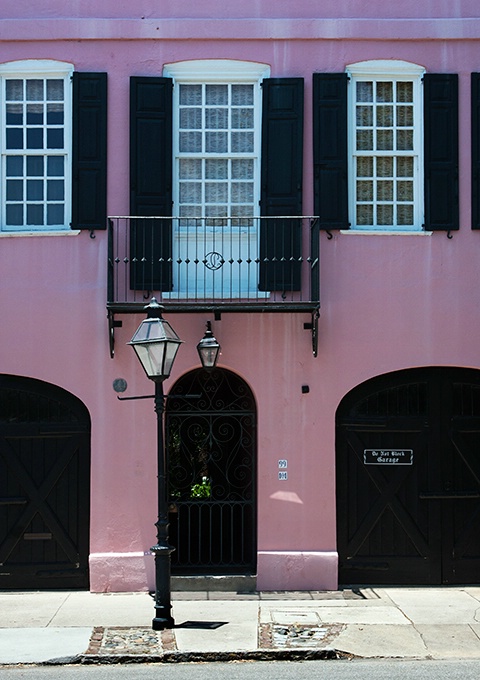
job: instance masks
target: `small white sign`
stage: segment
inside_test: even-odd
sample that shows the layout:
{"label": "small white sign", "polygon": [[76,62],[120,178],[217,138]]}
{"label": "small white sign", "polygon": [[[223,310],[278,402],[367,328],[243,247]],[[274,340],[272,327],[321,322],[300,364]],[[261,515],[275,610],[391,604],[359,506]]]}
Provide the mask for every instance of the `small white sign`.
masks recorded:
{"label": "small white sign", "polygon": [[281,469],[286,469],[288,465],[287,464],[287,460],[285,459],[281,459],[279,460],[278,461],[278,468]]}
{"label": "small white sign", "polygon": [[278,474],[278,479],[283,481],[288,479],[288,472],[286,471],[279,471]]}

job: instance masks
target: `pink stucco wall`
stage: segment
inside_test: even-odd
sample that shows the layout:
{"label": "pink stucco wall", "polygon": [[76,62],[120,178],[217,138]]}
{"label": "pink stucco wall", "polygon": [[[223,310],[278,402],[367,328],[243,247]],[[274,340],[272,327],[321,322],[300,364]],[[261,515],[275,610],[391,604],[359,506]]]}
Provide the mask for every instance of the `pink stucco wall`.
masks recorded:
{"label": "pink stucco wall", "polygon": [[[223,348],[220,365],[239,373],[252,388],[258,407],[258,587],[267,588],[336,588],[335,461],[335,412],[341,398],[354,386],[375,375],[407,367],[433,365],[480,367],[479,234],[470,230],[470,72],[480,70],[480,8],[477,1],[412,2],[317,1],[172,2],[16,2],[3,0],[0,21],[1,60],[52,59],[72,62],[78,70],[107,71],[109,92],[108,214],[128,214],[128,76],[161,74],[163,63],[200,58],[246,59],[270,64],[272,76],[301,76],[305,77],[304,214],[313,214],[311,90],[313,71],[343,71],[347,64],[369,59],[402,59],[423,65],[429,72],[459,72],[461,230],[449,240],[445,233],[430,235],[377,235],[335,233],[331,240],[321,235],[321,310],[318,358],[312,357],[310,333],[302,328],[308,316],[299,314],[223,315],[213,328]],[[35,377],[68,389],[86,404],[92,419],[91,589],[124,590],[152,587],[151,558],[143,558],[154,541],[156,444],[154,411],[149,401],[119,402],[111,386],[114,378],[126,378],[129,396],[152,392],[127,343],[141,318],[126,316],[116,334],[116,358],[109,359],[106,313],[106,234],[98,232],[93,240],[86,232],[78,235],[14,237],[0,236],[1,307],[0,372]],[[198,364],[195,347],[205,328],[203,314],[168,317],[184,342],[168,385]],[[288,481],[279,483],[277,461],[288,458]],[[302,394],[301,385],[310,385],[310,393]]]}

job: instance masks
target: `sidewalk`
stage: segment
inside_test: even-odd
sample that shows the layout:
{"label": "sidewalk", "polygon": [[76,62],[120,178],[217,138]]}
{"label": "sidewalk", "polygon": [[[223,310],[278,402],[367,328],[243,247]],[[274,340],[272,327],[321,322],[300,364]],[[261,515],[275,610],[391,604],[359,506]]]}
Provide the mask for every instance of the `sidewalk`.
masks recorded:
{"label": "sidewalk", "polygon": [[153,598],[146,593],[94,594],[80,591],[0,592],[0,664],[49,663],[117,663],[125,661],[170,661],[281,658],[285,659],[371,657],[419,658],[423,659],[480,658],[480,586],[424,588],[392,587],[322,592],[246,593],[198,592],[173,592],[172,597],[175,628],[171,631],[152,632]]}

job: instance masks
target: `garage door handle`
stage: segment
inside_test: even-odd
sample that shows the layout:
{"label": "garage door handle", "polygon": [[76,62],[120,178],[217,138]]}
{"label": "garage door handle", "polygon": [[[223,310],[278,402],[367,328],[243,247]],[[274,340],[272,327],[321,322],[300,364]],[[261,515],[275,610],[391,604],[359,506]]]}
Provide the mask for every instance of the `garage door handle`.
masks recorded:
{"label": "garage door handle", "polygon": [[0,505],[23,505],[27,504],[27,499],[18,497],[17,498],[13,497],[9,498],[4,497],[0,497]]}
{"label": "garage door handle", "polygon": [[480,498],[480,491],[441,491],[437,492],[433,491],[431,492],[420,492],[419,497],[421,499],[459,499]]}

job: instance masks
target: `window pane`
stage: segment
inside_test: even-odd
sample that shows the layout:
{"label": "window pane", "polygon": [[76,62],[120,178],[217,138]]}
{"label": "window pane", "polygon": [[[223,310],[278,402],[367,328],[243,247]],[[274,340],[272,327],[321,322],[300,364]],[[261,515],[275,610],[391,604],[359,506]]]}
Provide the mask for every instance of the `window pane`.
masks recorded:
{"label": "window pane", "polygon": [[393,102],[393,82],[378,82],[376,88],[376,96],[377,102]]}
{"label": "window pane", "polygon": [[408,181],[402,180],[397,182],[397,201],[413,201],[413,181]]}
{"label": "window pane", "polygon": [[23,172],[23,157],[15,156],[7,156],[6,161],[6,173],[7,177],[22,176]]}
{"label": "window pane", "polygon": [[47,225],[64,225],[64,208],[63,204],[51,204],[47,206]]}
{"label": "window pane", "polygon": [[377,181],[377,200],[382,201],[389,201],[393,200],[393,181]]}
{"label": "window pane", "polygon": [[228,105],[228,85],[206,85],[206,105]]}
{"label": "window pane", "polygon": [[63,128],[47,129],[47,149],[62,149],[64,145]]}
{"label": "window pane", "polygon": [[232,85],[232,103],[234,106],[243,105],[253,105],[254,101],[254,94],[253,85]]}
{"label": "window pane", "polygon": [[361,205],[357,205],[357,224],[360,226],[368,226],[373,225],[373,205]]}
{"label": "window pane", "polygon": [[393,205],[377,205],[377,225],[393,225]]}
{"label": "window pane", "polygon": [[33,128],[27,128],[27,149],[43,149],[43,129]]}
{"label": "window pane", "polygon": [[376,122],[377,126],[384,127],[391,127],[393,124],[393,106],[378,106],[376,110]]}
{"label": "window pane", "polygon": [[43,214],[43,205],[37,205],[27,204],[27,225],[41,225],[44,223]]}
{"label": "window pane", "polygon": [[227,201],[228,197],[228,185],[223,182],[215,183],[207,182],[205,185],[205,198],[206,202],[211,203],[223,203]]}
{"label": "window pane", "polygon": [[373,150],[373,130],[357,130],[357,136],[356,134],[357,142],[357,150]]}
{"label": "window pane", "polygon": [[189,106],[202,105],[202,85],[184,85],[180,84],[180,104],[183,105]]}
{"label": "window pane", "polygon": [[362,181],[357,181],[357,200],[362,201],[372,201],[374,197],[373,194],[373,181]]}
{"label": "window pane", "polygon": [[183,203],[193,204],[194,203],[200,203],[202,199],[202,184],[198,182],[180,182],[180,202]]}
{"label": "window pane", "polygon": [[6,199],[13,201],[23,201],[23,180],[7,180],[6,185]]}
{"label": "window pane", "polygon": [[377,130],[377,150],[393,150],[393,130]]}
{"label": "window pane", "polygon": [[19,79],[7,79],[6,82],[6,99],[9,101],[23,101],[23,81]]}
{"label": "window pane", "polygon": [[398,225],[403,226],[414,225],[413,216],[413,205],[399,205],[397,211],[397,221]]}
{"label": "window pane", "polygon": [[27,124],[36,125],[43,125],[43,104],[28,104],[27,107]]}
{"label": "window pane", "polygon": [[56,176],[64,176],[64,157],[60,156],[47,156],[47,176],[51,177]]}
{"label": "window pane", "polygon": [[228,179],[228,161],[225,159],[208,159],[205,161],[206,179]]}
{"label": "window pane", "polygon": [[413,102],[413,84],[410,80],[410,82],[397,82],[397,102]]}
{"label": "window pane", "polygon": [[52,125],[63,125],[64,121],[64,109],[63,104],[47,104],[47,124]]}
{"label": "window pane", "polygon": [[413,107],[409,106],[397,106],[397,126],[402,127],[413,126]]}
{"label": "window pane", "polygon": [[23,125],[23,104],[6,104],[6,125]]}
{"label": "window pane", "polygon": [[43,200],[44,196],[43,187],[43,180],[27,180],[27,200]]}
{"label": "window pane", "polygon": [[225,130],[221,132],[207,132],[205,142],[205,151],[208,153],[226,153],[228,150],[228,134]]}
{"label": "window pane", "polygon": [[7,128],[6,133],[6,149],[23,149],[23,129]]}
{"label": "window pane", "polygon": [[357,164],[357,177],[369,177],[373,176],[373,158],[367,157],[359,157],[356,162]]}
{"label": "window pane", "polygon": [[51,101],[63,101],[64,89],[64,84],[63,80],[59,79],[47,79],[47,99]]}
{"label": "window pane", "polygon": [[39,79],[32,79],[26,81],[26,98],[28,101],[43,100],[44,98],[44,81]]}
{"label": "window pane", "polygon": [[413,150],[413,130],[397,130],[397,150]]}
{"label": "window pane", "polygon": [[393,177],[393,171],[394,159],[391,157],[377,157],[377,176],[382,177]]}
{"label": "window pane", "polygon": [[356,106],[356,114],[357,126],[362,127],[373,126],[373,107],[369,106]]}
{"label": "window pane", "polygon": [[6,222],[8,226],[19,226],[23,224],[23,205],[6,205]]}
{"label": "window pane", "polygon": [[206,114],[205,127],[208,129],[219,130],[219,129],[223,130],[228,128],[228,109],[206,109]]}
{"label": "window pane", "polygon": [[231,151],[234,153],[252,153],[254,150],[254,137],[253,132],[231,132],[231,144],[232,146]]}
{"label": "window pane", "polygon": [[43,176],[44,160],[42,156],[27,156],[27,176]]}
{"label": "window pane", "polygon": [[48,180],[47,183],[47,200],[51,200],[64,201],[64,184],[63,180]]}
{"label": "window pane", "polygon": [[197,153],[202,151],[202,132],[180,132],[179,139],[179,148],[180,152],[193,153]]}
{"label": "window pane", "polygon": [[249,182],[233,182],[232,185],[231,199],[233,203],[251,203],[253,200],[253,183]]}
{"label": "window pane", "polygon": [[413,177],[414,172],[413,168],[414,162],[412,157],[397,157],[397,177]]}
{"label": "window pane", "polygon": [[373,82],[357,82],[357,97],[356,102],[373,102]]}
{"label": "window pane", "polygon": [[253,160],[249,159],[232,159],[232,179],[253,179],[254,171],[254,165]]}
{"label": "window pane", "polygon": [[253,109],[240,108],[238,109],[232,109],[232,128],[237,129],[252,129],[254,125],[254,114]]}
{"label": "window pane", "polygon": [[195,108],[180,108],[180,128],[185,129],[201,129],[202,125],[202,108]]}
{"label": "window pane", "polygon": [[179,162],[179,175],[181,179],[202,179],[202,161],[199,159],[185,159],[181,158]]}

